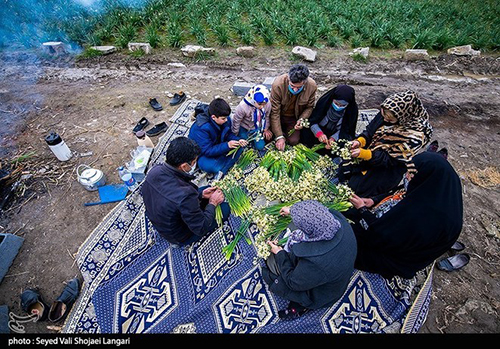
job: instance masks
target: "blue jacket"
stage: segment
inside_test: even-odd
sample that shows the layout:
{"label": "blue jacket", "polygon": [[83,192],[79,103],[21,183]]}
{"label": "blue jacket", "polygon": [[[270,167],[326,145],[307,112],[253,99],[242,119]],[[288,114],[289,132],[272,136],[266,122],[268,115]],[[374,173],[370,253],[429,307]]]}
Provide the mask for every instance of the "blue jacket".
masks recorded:
{"label": "blue jacket", "polygon": [[213,158],[225,155],[231,150],[228,144],[229,140],[237,140],[241,139],[231,132],[231,120],[229,117],[226,123],[220,126],[215,123],[208,113],[208,105],[203,105],[199,107],[202,111],[197,115],[195,123],[191,127],[188,137],[196,142],[200,146],[201,150],[200,156],[213,157]]}

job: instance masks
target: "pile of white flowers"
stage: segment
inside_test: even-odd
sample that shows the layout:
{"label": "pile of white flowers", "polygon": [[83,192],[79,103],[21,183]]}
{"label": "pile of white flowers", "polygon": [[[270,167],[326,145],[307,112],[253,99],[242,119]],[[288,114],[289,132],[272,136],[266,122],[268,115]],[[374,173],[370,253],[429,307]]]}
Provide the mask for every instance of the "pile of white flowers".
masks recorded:
{"label": "pile of white flowers", "polygon": [[[338,166],[327,154],[322,156],[301,145],[297,147],[288,147],[282,152],[270,148],[261,159],[255,159],[256,168],[249,174],[244,177],[242,169],[236,166],[229,171],[223,179],[211,184],[220,188],[226,193],[231,193],[235,187],[244,187],[250,193],[263,196],[266,202],[273,202],[288,203],[309,200],[316,200],[322,202],[328,207],[345,209],[350,206],[349,199],[353,191],[346,185],[333,185],[331,179],[335,177]],[[250,210],[240,210],[239,216],[254,223],[259,231],[254,240],[258,258],[267,258],[270,252],[270,248],[266,241],[278,239],[289,223],[292,218],[279,216],[279,209],[266,211],[266,207],[253,206]],[[237,202],[247,201],[239,195]],[[225,252],[232,253],[232,247]],[[234,203],[230,206],[241,206]],[[345,145],[344,150],[351,146]],[[237,215],[238,211],[232,213]],[[340,147],[336,151],[341,151]]]}

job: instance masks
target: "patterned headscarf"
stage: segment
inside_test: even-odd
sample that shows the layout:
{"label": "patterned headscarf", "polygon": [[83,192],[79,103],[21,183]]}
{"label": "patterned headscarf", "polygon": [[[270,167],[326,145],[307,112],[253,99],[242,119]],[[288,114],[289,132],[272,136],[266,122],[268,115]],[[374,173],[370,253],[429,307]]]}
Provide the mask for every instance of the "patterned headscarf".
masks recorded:
{"label": "patterned headscarf", "polygon": [[374,150],[381,149],[385,150],[393,157],[406,163],[407,167],[410,172],[414,172],[414,166],[411,160],[417,153],[421,149],[430,141],[433,130],[429,122],[429,116],[415,92],[409,90],[388,97],[380,106],[393,112],[398,121],[395,125],[384,125],[378,128],[374,135],[370,145],[367,149]]}
{"label": "patterned headscarf", "polygon": [[293,204],[290,209],[290,214],[292,218],[292,221],[298,229],[294,230],[289,236],[284,250],[289,251],[292,245],[296,243],[328,240],[332,239],[341,227],[341,223],[334,217],[327,207],[326,207],[319,202],[314,200],[307,200]]}
{"label": "patterned headscarf", "polygon": [[264,108],[260,109],[257,108],[257,103],[261,103],[263,102],[268,103],[270,99],[270,95],[269,91],[266,86],[262,85],[256,85],[250,89],[244,98],[245,103],[255,108],[253,117],[255,130],[256,129],[263,131],[266,126],[266,117],[265,113]]}

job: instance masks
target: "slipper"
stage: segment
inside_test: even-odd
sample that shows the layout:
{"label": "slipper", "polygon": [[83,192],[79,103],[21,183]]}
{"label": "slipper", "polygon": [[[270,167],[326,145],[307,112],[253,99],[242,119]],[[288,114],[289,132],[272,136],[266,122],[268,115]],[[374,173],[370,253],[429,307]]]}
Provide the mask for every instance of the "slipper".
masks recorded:
{"label": "slipper", "polygon": [[149,136],[155,136],[161,133],[166,131],[168,128],[168,127],[165,122],[160,122],[162,123],[157,124],[152,128],[150,130],[146,131],[146,134]]}
{"label": "slipper", "polygon": [[138,133],[137,132],[142,130],[149,125],[149,121],[144,117],[143,118],[142,117],[138,123],[137,121],[137,123],[133,130],[134,133]]}
{"label": "slipper", "polygon": [[460,269],[469,263],[471,257],[467,254],[459,254],[451,257],[445,258],[439,261],[436,265],[439,270],[447,271],[449,272]]}
{"label": "slipper", "polygon": [[157,111],[161,111],[163,109],[161,105],[157,100],[156,98],[150,98],[149,103],[153,109]]}
{"label": "slipper", "polygon": [[458,241],[457,241],[449,248],[454,252],[459,252],[465,249],[465,245],[462,243]]}

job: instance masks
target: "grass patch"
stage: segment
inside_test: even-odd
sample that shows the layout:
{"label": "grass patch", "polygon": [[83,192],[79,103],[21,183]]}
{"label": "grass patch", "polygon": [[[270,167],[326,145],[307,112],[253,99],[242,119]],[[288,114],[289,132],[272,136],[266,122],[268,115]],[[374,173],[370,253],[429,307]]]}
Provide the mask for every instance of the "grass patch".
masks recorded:
{"label": "grass patch", "polygon": [[366,46],[383,49],[398,49],[415,48],[441,50],[457,45],[470,44],[483,51],[495,51],[499,50],[500,7],[497,0],[474,1],[470,0],[393,0],[389,1],[369,0],[241,0],[228,1],[192,0],[149,0],[142,6],[128,7],[121,2],[108,0],[105,12],[98,15],[83,13],[80,20],[72,18],[72,23],[63,22],[61,26],[75,42],[93,43],[108,42],[122,48],[139,33],[145,33],[146,40],[154,47],[160,45],[162,37],[167,45],[176,48],[188,43],[220,47],[261,44],[267,46],[290,45],[339,47],[345,45],[353,47]]}
{"label": "grass patch", "polygon": [[87,59],[102,56],[103,54],[101,51],[94,49],[90,47],[88,47],[84,49],[84,50],[78,57],[78,58]]}

